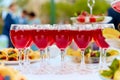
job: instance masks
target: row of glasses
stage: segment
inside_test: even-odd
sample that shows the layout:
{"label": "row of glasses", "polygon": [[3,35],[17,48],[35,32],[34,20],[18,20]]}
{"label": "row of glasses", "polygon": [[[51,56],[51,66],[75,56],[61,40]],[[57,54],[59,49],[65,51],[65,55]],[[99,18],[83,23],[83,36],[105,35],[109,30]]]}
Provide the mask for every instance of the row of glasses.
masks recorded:
{"label": "row of glasses", "polygon": [[[59,69],[55,71],[57,72],[55,73],[68,73],[72,71],[72,68],[71,70],[67,68],[66,68],[64,60],[65,53],[65,49],[70,45],[73,40],[81,50],[82,54],[82,57],[80,71],[81,73],[85,71],[87,71],[85,64],[84,56],[84,52],[87,46],[88,46],[92,39],[93,39],[98,46],[103,49],[105,49],[109,47],[110,46],[106,43],[105,39],[102,34],[102,29],[97,25],[93,26],[90,24],[73,25],[73,26],[69,24],[54,24],[53,26],[48,24],[44,24],[46,25],[12,25],[11,28],[10,32],[11,40],[14,46],[20,50],[19,57],[19,64],[21,67],[21,59],[22,49],[28,49],[29,46],[33,43],[38,47],[40,51],[41,59],[40,67],[38,71],[39,74],[41,74],[47,71],[48,73],[49,71],[44,67],[48,65],[46,65],[44,66],[45,59],[44,55],[45,51],[46,48],[54,44],[60,49],[61,53],[61,65]],[[28,54],[26,58],[28,59]],[[100,61],[102,61],[101,59]],[[104,50],[103,51],[104,53]]]}

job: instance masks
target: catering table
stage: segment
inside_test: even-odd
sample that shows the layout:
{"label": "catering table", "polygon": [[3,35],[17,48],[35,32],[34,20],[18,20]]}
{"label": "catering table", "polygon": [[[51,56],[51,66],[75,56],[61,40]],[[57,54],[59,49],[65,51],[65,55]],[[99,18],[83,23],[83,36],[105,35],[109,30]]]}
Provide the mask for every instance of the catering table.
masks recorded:
{"label": "catering table", "polygon": [[[28,80],[102,80],[98,72],[98,71],[93,72],[95,71],[85,74],[82,74],[82,75],[79,73],[75,72],[67,74],[55,74],[51,73],[47,74],[41,74],[27,73],[22,72],[23,76],[24,74],[27,79]],[[34,65],[35,66],[36,65],[37,66],[41,63],[38,62],[33,64],[32,63],[32,67]],[[14,66],[11,66],[17,69],[18,67],[19,69],[18,65]],[[32,71],[34,71],[33,69]]]}
{"label": "catering table", "polygon": [[[62,74],[35,74],[25,73],[21,73],[24,74],[26,76],[27,80],[102,80],[101,77],[100,77],[98,72],[94,72],[90,73],[88,75],[88,73],[86,74],[82,74],[82,75],[78,73]],[[12,67],[18,68],[18,66],[14,66]],[[38,63],[36,64],[34,65],[36,65],[40,64]]]}
{"label": "catering table", "polygon": [[[21,74],[24,74],[27,78],[27,80],[102,80],[100,76],[98,71],[94,71],[88,74],[82,74],[82,75],[76,72],[75,72],[68,74],[51,74],[53,73],[47,74],[34,74],[26,73],[28,74],[24,73]],[[60,61],[60,54],[59,57],[57,54],[61,53],[60,52],[59,49],[55,48],[55,46],[52,46],[51,49],[51,53],[56,53],[54,55],[56,54],[57,58],[56,56],[55,58],[51,60],[52,64],[51,62],[52,65],[61,64],[57,61]],[[30,65],[34,67],[31,67],[35,69],[37,65],[38,67],[40,64],[40,62],[36,62]],[[18,65],[12,65],[12,67],[17,68],[15,69],[19,68]],[[53,56],[51,56],[53,57],[55,56]]]}
{"label": "catering table", "polygon": [[99,76],[99,74],[98,73],[94,73],[85,75],[80,75],[76,73],[72,74],[66,75],[30,75],[28,74],[24,76],[26,76],[28,80],[102,80]]}

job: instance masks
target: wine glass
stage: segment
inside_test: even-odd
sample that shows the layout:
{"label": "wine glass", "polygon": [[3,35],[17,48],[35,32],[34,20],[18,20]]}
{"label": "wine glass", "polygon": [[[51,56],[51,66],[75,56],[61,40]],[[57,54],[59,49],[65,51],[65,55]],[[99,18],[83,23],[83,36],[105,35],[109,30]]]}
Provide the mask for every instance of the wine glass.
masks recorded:
{"label": "wine glass", "polygon": [[[95,42],[97,45],[98,46],[100,47],[100,53],[101,51],[100,57],[100,61],[99,63],[100,67],[99,65],[100,69],[102,68],[106,68],[106,50],[109,46],[104,37],[102,33],[102,29],[106,27],[102,26],[104,27],[100,27],[103,25],[101,23],[100,25],[96,25],[94,31],[93,29],[93,33],[96,33],[94,34],[93,34],[93,38]],[[103,56],[103,57],[102,58],[102,56]]]}
{"label": "wine glass", "polygon": [[26,70],[30,73],[31,73],[30,66],[31,68],[30,64],[29,55],[30,51],[30,47],[32,44],[33,43],[32,38],[32,33],[31,35],[33,28],[34,25],[26,25],[25,29],[24,27],[26,34],[28,34],[29,37],[28,42],[24,50],[24,68],[26,68]]}
{"label": "wine glass", "polygon": [[[54,35],[55,35],[54,31],[54,27],[51,25],[50,24],[50,29],[47,31],[52,35],[49,35],[49,42],[47,48],[48,61],[50,62],[51,59],[49,58],[51,57],[50,52],[50,48],[54,43]],[[48,23],[48,25],[49,25],[49,24]]]}
{"label": "wine glass", "polygon": [[[47,67],[44,65],[45,57],[44,55],[45,54],[45,48],[47,48],[48,45],[49,45],[49,42],[51,42],[49,41],[49,37],[51,33],[49,32],[49,29],[50,29],[50,25],[47,24],[47,25],[36,25],[34,26],[34,30],[33,30],[33,41],[37,47],[39,48],[40,51],[40,56],[41,56],[41,64],[40,64],[40,69],[38,70],[39,71],[38,73],[42,74],[46,72],[45,67]],[[40,70],[40,71],[39,70]]]}
{"label": "wine glass", "polygon": [[70,34],[71,30],[70,32],[71,28],[71,25],[69,24],[54,24],[54,27],[56,27],[56,30],[54,32],[56,33],[54,37],[54,39],[56,46],[60,49],[61,53],[60,56],[61,54],[61,65],[57,72],[59,74],[69,73],[68,72],[69,70],[65,69],[67,68],[64,68],[68,66],[65,66],[65,58],[64,60],[65,56],[65,50],[67,47],[68,46],[69,46],[72,41],[72,36]]}
{"label": "wine glass", "polygon": [[29,34],[26,32],[25,27],[28,25],[26,25],[12,24],[10,30],[10,37],[12,42],[16,49],[17,48],[19,51],[19,55],[18,53],[19,57],[19,66],[21,71],[22,69],[22,62],[21,59],[22,61],[22,56],[21,56],[23,52],[22,51],[26,46],[30,37],[29,38]]}
{"label": "wine glass", "polygon": [[75,42],[77,45],[81,50],[81,55],[82,55],[80,67],[80,73],[82,74],[83,72],[83,75],[85,71],[88,71],[86,68],[84,56],[84,52],[87,47],[91,41],[92,40],[92,36],[89,34],[93,33],[91,31],[91,27],[87,26],[87,24],[80,24],[78,25],[77,25],[79,29],[77,31],[76,29],[74,33],[74,37],[73,37]]}
{"label": "wine glass", "polygon": [[95,3],[95,0],[88,0],[87,4],[90,9],[90,13],[92,16],[93,11],[92,13],[93,10],[93,7]]}
{"label": "wine glass", "polygon": [[114,0],[111,4],[112,8],[116,11],[120,13],[120,0]]}

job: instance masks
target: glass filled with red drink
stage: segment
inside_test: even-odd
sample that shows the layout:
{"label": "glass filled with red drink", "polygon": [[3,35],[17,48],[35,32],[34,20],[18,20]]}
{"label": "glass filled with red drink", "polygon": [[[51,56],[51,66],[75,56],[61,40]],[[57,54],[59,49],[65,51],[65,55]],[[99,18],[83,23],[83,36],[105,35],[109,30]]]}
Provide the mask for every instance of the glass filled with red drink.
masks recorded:
{"label": "glass filled with red drink", "polygon": [[[102,30],[106,28],[114,28],[114,25],[112,24],[96,24],[94,27],[93,32],[92,30],[93,34],[93,39],[94,41],[100,49],[101,54],[100,55],[99,66],[100,64],[99,68],[101,69],[102,68],[106,68],[107,67],[106,58],[106,49],[109,48],[109,45],[106,41],[105,36],[104,38]],[[102,56],[103,56],[103,57],[102,58]]]}
{"label": "glass filled with red drink", "polygon": [[51,25],[47,24],[42,24],[44,25],[34,25],[34,29],[32,30],[33,38],[32,36],[33,43],[37,46],[40,51],[41,61],[40,68],[42,68],[38,70],[40,70],[39,73],[41,74],[47,71],[44,69],[46,68],[45,59],[46,61],[45,54],[46,56],[45,50],[48,46],[52,45],[54,42],[52,35]]}
{"label": "glass filled with red drink", "polygon": [[64,61],[65,53],[65,49],[71,44],[72,40],[71,26],[70,24],[54,24],[53,26],[55,27],[54,32],[54,41],[56,46],[60,49],[61,53],[60,52],[61,58],[61,65],[57,73],[61,73],[62,75],[62,73],[66,73],[67,69],[63,68],[65,67],[65,61],[64,63],[65,59]]}
{"label": "glass filled with red drink", "polygon": [[21,68],[22,66],[22,60],[21,62],[22,58],[22,52],[23,54],[22,50],[25,48],[26,48],[27,45],[29,41],[30,37],[28,30],[26,28],[29,26],[27,25],[22,25],[16,24],[12,24],[10,30],[10,36],[12,43],[13,44],[15,48],[19,49],[19,64]]}
{"label": "glass filled with red drink", "polygon": [[87,48],[90,43],[92,39],[92,35],[90,34],[92,34],[91,29],[91,25],[87,24],[77,24],[79,25],[74,25],[75,28],[76,26],[76,30],[74,30],[74,38],[73,36],[74,40],[75,44],[76,43],[78,47],[81,51],[81,55],[82,55],[80,69],[80,73],[82,73],[86,71],[87,71],[85,63],[84,54],[85,49]]}

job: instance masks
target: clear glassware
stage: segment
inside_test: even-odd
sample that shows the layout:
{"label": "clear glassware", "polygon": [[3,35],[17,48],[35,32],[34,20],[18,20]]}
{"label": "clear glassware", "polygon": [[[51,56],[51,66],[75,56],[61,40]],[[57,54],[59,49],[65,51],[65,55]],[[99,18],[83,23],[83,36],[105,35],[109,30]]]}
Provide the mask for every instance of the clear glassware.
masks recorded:
{"label": "clear glassware", "polygon": [[90,9],[90,13],[92,16],[93,12],[93,8],[95,3],[95,0],[88,0],[87,4]]}
{"label": "clear glassware", "polygon": [[50,72],[46,70],[47,68],[46,63],[46,59],[45,54],[46,56],[45,49],[49,46],[50,40],[49,36],[51,36],[51,34],[52,34],[50,29],[51,25],[46,24],[44,25],[35,25],[33,31],[33,41],[38,48],[39,48],[40,52],[41,59],[40,64],[40,66],[38,70],[37,69],[38,74],[44,74]]}
{"label": "clear glassware", "polygon": [[75,27],[78,27],[77,30],[75,30],[74,38],[73,36],[75,42],[78,46],[80,48],[82,57],[81,56],[81,61],[79,73],[81,74],[85,74],[90,71],[88,70],[86,64],[85,63],[85,59],[84,52],[86,48],[87,48],[90,43],[92,39],[92,36],[89,34],[93,33],[91,32],[92,26],[88,24],[78,24],[80,25],[75,25]]}
{"label": "clear glassware", "polygon": [[25,30],[27,26],[27,25],[13,24],[12,23],[10,30],[10,37],[13,44],[15,48],[17,48],[19,51],[18,55],[19,57],[19,65],[21,72],[23,68],[22,63],[23,62],[22,59],[22,55],[23,51],[26,46],[28,42],[30,37],[27,31],[28,30]]}
{"label": "clear glassware", "polygon": [[[31,68],[29,56],[30,50],[30,46],[31,46],[33,42],[31,32],[32,34],[33,26],[35,25],[26,25],[25,30],[26,30],[28,35],[29,35],[29,39],[27,44],[24,50],[24,65],[23,63],[25,70],[25,72],[32,73],[31,69],[29,68]],[[25,26],[25,25],[24,24],[24,26]]]}
{"label": "clear glassware", "polygon": [[94,33],[97,33],[93,35],[93,38],[95,42],[99,47],[100,49],[100,54],[101,52],[100,56],[99,65],[99,69],[103,69],[107,68],[106,55],[106,49],[109,48],[109,45],[103,35],[102,30],[106,28],[114,28],[114,25],[112,24],[96,24],[94,31]]}
{"label": "clear glassware", "polygon": [[68,70],[68,67],[70,68],[71,67],[66,65],[68,64],[65,63],[65,51],[67,47],[71,44],[72,40],[71,26],[70,24],[55,24],[53,25],[55,28],[55,33],[56,33],[54,38],[56,46],[60,49],[61,53],[60,52],[61,58],[61,65],[60,65],[58,70],[57,68],[56,74],[66,74],[70,72],[72,70]]}

